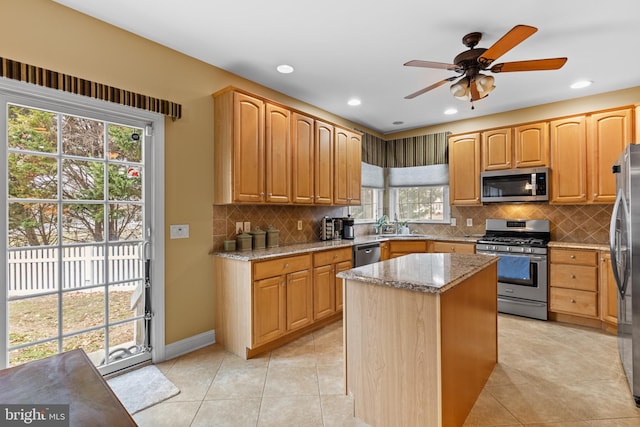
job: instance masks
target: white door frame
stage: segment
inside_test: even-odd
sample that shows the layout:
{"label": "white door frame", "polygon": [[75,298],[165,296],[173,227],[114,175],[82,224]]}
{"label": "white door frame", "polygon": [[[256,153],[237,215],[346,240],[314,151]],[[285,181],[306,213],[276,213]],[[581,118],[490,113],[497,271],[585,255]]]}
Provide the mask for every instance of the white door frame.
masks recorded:
{"label": "white door frame", "polygon": [[[10,97],[13,102],[20,102],[25,105],[35,102],[39,108],[48,108],[56,112],[61,106],[81,116],[86,116],[96,112],[102,115],[107,114],[115,119],[142,120],[152,124],[153,132],[153,145],[150,155],[151,176],[146,177],[151,180],[151,212],[150,224],[152,235],[150,243],[152,291],[151,300],[153,315],[151,322],[151,356],[153,364],[165,360],[165,324],[164,259],[165,255],[164,208],[164,124],[165,117],[160,114],[86,97],[0,77],[0,100]],[[0,339],[5,350],[0,352],[0,369],[7,366],[8,329],[7,291],[8,274],[5,268],[5,277],[0,283],[1,306],[5,315],[0,317]],[[0,143],[0,176],[7,176],[7,160],[6,142]],[[6,232],[0,232],[0,257],[5,266],[8,262]],[[5,227],[8,220],[7,215],[8,203],[6,197],[0,200],[0,224]],[[0,129],[6,141],[7,129],[6,103],[3,102],[2,114],[0,114]],[[5,181],[4,195],[8,194],[8,185]]]}

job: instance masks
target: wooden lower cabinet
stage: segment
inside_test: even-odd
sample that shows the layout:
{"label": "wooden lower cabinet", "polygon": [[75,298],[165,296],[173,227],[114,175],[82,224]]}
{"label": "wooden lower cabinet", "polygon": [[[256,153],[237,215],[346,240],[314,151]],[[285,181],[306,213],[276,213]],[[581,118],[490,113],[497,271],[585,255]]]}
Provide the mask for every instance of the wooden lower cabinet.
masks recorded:
{"label": "wooden lower cabinet", "polygon": [[597,252],[592,250],[564,249],[551,248],[550,253],[549,281],[550,291],[549,311],[553,312],[595,319],[599,319],[598,300],[598,275]]}
{"label": "wooden lower cabinet", "polygon": [[617,325],[617,311],[618,291],[612,269],[610,252],[600,251],[600,266],[599,275],[600,281],[599,285],[600,295],[600,300],[601,320],[613,326]]}
{"label": "wooden lower cabinet", "polygon": [[390,257],[390,243],[387,241],[380,243],[380,261],[384,261],[389,259]]}
{"label": "wooden lower cabinet", "polygon": [[429,241],[428,248],[428,252],[433,253],[451,253],[474,254],[475,252],[475,243],[450,242],[448,241]]}
{"label": "wooden lower cabinet", "polygon": [[330,316],[338,311],[342,311],[342,280],[335,277],[338,272],[347,270],[352,268],[352,248],[344,248],[314,253],[313,258],[314,269],[313,276],[313,319],[318,320]]}
{"label": "wooden lower cabinet", "polygon": [[286,286],[286,313],[287,331],[291,331],[300,328],[309,324],[313,321],[313,301],[312,280],[311,269],[288,274],[286,277],[287,281]]}
{"label": "wooden lower cabinet", "polygon": [[393,241],[393,240],[389,242],[389,258],[394,258],[402,256],[413,253],[427,253],[427,240],[401,240]]}

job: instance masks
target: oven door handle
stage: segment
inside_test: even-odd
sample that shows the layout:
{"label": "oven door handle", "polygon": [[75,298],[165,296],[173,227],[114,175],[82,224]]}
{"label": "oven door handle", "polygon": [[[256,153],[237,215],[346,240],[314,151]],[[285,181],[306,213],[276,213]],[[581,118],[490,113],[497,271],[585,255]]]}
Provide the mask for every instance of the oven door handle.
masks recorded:
{"label": "oven door handle", "polygon": [[529,306],[544,307],[545,305],[546,304],[532,301],[519,301],[512,299],[507,299],[498,297],[498,301],[506,302],[514,304],[523,305]]}
{"label": "oven door handle", "polygon": [[504,252],[482,251],[476,251],[477,254],[491,255],[500,256],[521,256],[528,257],[531,261],[546,262],[547,260],[547,255],[536,255],[521,253]]}

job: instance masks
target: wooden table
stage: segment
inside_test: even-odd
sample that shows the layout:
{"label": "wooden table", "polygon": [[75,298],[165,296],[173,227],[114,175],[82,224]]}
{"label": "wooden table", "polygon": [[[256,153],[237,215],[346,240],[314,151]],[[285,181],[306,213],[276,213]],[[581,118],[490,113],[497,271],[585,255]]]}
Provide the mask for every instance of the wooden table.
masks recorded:
{"label": "wooden table", "polygon": [[67,352],[0,371],[0,404],[24,404],[28,405],[59,404],[69,404],[69,425],[81,427],[92,426],[103,426],[107,427],[118,426],[138,426],[82,349]]}

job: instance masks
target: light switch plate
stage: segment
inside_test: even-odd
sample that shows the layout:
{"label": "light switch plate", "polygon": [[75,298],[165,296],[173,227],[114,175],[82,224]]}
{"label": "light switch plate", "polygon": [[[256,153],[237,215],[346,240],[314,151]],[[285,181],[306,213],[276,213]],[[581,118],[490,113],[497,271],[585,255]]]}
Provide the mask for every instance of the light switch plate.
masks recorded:
{"label": "light switch plate", "polygon": [[170,225],[170,239],[178,239],[189,238],[189,225],[187,224],[182,224],[180,225]]}
{"label": "light switch plate", "polygon": [[237,234],[241,234],[243,231],[243,222],[236,222],[236,227],[235,225],[236,233]]}
{"label": "light switch plate", "polygon": [[302,230],[303,226],[303,224],[302,220],[298,220],[297,223],[297,229],[298,231]]}
{"label": "light switch plate", "polygon": [[471,218],[467,218],[466,221],[466,226],[470,227],[473,226],[473,219]]}
{"label": "light switch plate", "polygon": [[251,223],[249,221],[245,221],[244,224],[244,232],[250,232],[251,230]]}
{"label": "light switch plate", "polygon": [[457,224],[457,219],[454,217],[453,216],[450,220],[450,225],[452,226],[456,226]]}

